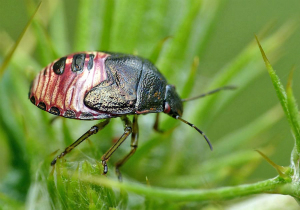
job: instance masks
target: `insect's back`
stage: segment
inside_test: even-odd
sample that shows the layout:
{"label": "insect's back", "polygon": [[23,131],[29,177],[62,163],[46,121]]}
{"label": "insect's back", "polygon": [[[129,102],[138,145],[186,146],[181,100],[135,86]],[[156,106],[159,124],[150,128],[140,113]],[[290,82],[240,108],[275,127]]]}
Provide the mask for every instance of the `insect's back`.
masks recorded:
{"label": "insect's back", "polygon": [[163,111],[163,101],[165,93],[166,80],[155,67],[152,63],[147,60],[137,56],[122,54],[111,54],[105,61],[105,65],[108,76],[108,80],[104,81],[92,89],[85,97],[85,104],[89,107],[104,112],[108,112],[112,114],[137,114]]}

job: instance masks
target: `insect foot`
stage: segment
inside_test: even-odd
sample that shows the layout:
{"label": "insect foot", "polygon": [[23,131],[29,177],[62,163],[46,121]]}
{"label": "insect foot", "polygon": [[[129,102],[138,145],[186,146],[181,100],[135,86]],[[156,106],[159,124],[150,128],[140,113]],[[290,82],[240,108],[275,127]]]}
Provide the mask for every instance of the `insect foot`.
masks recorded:
{"label": "insect foot", "polygon": [[103,170],[103,171],[102,175],[106,175],[108,171],[108,167],[106,161],[107,160],[102,160]]}

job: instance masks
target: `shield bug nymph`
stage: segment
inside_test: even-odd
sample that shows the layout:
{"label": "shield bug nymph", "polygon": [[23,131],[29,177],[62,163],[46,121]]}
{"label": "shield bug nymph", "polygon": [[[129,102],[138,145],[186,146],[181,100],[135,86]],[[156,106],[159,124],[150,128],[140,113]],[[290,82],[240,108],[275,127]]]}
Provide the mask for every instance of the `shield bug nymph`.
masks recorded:
{"label": "shield bug nymph", "polygon": [[[52,167],[56,163],[57,159],[61,158],[90,136],[96,133],[107,125],[111,118],[120,117],[124,124],[124,133],[114,145],[102,156],[103,174],[108,172],[107,161],[114,152],[131,133],[131,150],[128,155],[116,163],[116,172],[121,180],[121,176],[119,169],[136,151],[138,144],[138,114],[158,113],[163,112],[174,118],[179,120],[195,128],[205,139],[212,150],[212,146],[204,133],[194,125],[186,121],[181,118],[183,111],[183,102],[186,101],[196,99],[223,89],[231,89],[232,87],[225,87],[188,99],[181,99],[175,90],[174,85],[169,85],[164,77],[152,63],[146,59],[136,56],[125,54],[116,53],[91,51],[71,54],[56,60],[44,68],[36,77],[33,82],[29,92],[29,98],[32,103],[41,109],[46,111],[52,114],[68,118],[84,120],[93,120],[106,119],[91,128],[76,141],[68,147],[58,156],[51,163]],[[153,128],[158,131],[158,116]],[[130,121],[127,115],[133,115],[133,122]]]}

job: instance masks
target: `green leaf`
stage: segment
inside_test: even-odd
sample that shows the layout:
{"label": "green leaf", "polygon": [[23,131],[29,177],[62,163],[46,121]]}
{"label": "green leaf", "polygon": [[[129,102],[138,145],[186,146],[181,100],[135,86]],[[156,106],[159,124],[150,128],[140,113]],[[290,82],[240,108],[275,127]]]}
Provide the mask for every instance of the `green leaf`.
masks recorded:
{"label": "green leaf", "polygon": [[167,37],[166,37],[159,42],[153,50],[149,58],[150,61],[155,64],[157,61],[164,45],[167,41],[168,40],[172,38],[173,37],[169,36]]}
{"label": "green leaf", "polygon": [[196,72],[198,68],[199,64],[199,57],[195,57],[192,65],[190,71],[189,76],[186,81],[181,95],[181,99],[182,97],[183,99],[189,97],[191,93],[193,88],[192,87],[194,86],[196,78]]}
{"label": "green leaf", "polygon": [[111,31],[113,23],[113,18],[115,6],[115,1],[107,0],[103,1],[102,1],[104,9],[103,14],[102,21],[103,19],[103,24],[101,34],[101,40],[98,49],[100,50],[107,51],[110,49]]}
{"label": "green leaf", "polygon": [[[239,94],[241,90],[252,83],[248,82],[257,77],[262,72],[257,62],[260,58],[257,53],[257,47],[254,41],[247,46],[238,54],[236,58],[231,61],[222,69],[221,69],[217,75],[211,83],[208,90],[210,90],[224,86],[229,85],[233,85],[238,86],[237,90],[230,92],[230,95],[234,95]],[[226,106],[226,100],[230,100],[229,96],[224,102],[224,100],[219,94],[215,94],[202,101],[199,101],[197,112],[192,115],[197,119],[192,119],[195,124],[202,124],[205,119],[205,122],[213,120],[214,113],[218,113],[218,110],[222,109],[225,104]],[[288,36],[292,33],[295,25],[291,23],[287,23],[270,36],[264,39],[264,42],[266,46],[267,52],[272,52],[272,50],[280,48]],[[203,116],[200,118],[196,118],[196,116]]]}
{"label": "green leaf", "polygon": [[300,154],[300,130],[299,117],[298,108],[294,97],[292,91],[291,87],[292,79],[292,72],[290,75],[288,84],[287,88],[288,96],[285,91],[283,86],[279,78],[276,74],[265,53],[257,37],[255,36],[257,42],[263,58],[269,74],[271,78],[272,82],[281,105],[284,112],[292,129],[296,142],[296,149],[298,154]]}
{"label": "green leaf", "polygon": [[90,33],[91,33],[90,29],[92,29],[91,25],[91,14],[90,12],[95,2],[91,0],[88,1],[82,0],[79,1],[76,23],[75,39],[74,46],[74,51],[84,51],[88,45],[88,43],[90,39]]}
{"label": "green leaf", "polygon": [[165,74],[169,75],[174,66],[178,64],[178,63],[185,54],[185,50],[187,45],[190,34],[193,29],[193,23],[199,12],[203,2],[201,1],[187,1],[187,5],[189,6],[189,10],[187,10],[187,14],[185,16],[182,20],[179,27],[178,27],[173,39],[171,40],[169,45],[160,58],[159,62],[158,63],[159,68],[162,69]]}
{"label": "green leaf", "polygon": [[230,153],[230,151],[234,151],[241,147],[243,145],[249,145],[249,140],[253,141],[255,137],[257,137],[259,134],[275,125],[283,116],[283,112],[280,109],[279,103],[278,105],[272,108],[265,113],[260,116],[256,119],[234,132],[228,134],[219,140],[215,145],[215,151],[213,155],[217,157],[219,156],[217,155],[224,155]]}
{"label": "green leaf", "polygon": [[266,66],[269,74],[271,78],[273,84],[277,95],[285,114],[289,121],[290,121],[290,115],[288,107],[287,98],[286,93],[282,84],[279,78],[276,74],[268,60],[263,49],[262,48],[259,42],[257,37],[255,35],[256,40],[260,50]]}
{"label": "green leaf", "polygon": [[55,59],[56,59],[56,54],[52,46],[51,40],[45,27],[41,22],[41,20],[35,20],[37,21],[33,21],[33,26],[36,36],[36,37],[40,37],[38,39],[37,46],[38,56],[40,60],[41,65],[44,66],[48,65],[49,63]]}
{"label": "green leaf", "polygon": [[[292,78],[294,69],[292,69],[290,73],[286,90],[287,92],[287,104],[290,114],[291,122],[293,126],[292,129],[294,134],[295,140],[295,150],[297,153],[292,155],[296,155],[295,163],[297,163],[298,159],[300,156],[300,121],[298,107],[296,100],[293,94],[292,87]],[[295,156],[293,157],[294,159],[295,157]]]}
{"label": "green leaf", "polygon": [[4,71],[9,63],[13,55],[20,43],[25,33],[31,24],[39,8],[40,8],[41,2],[40,2],[33,14],[27,23],[23,30],[19,36],[17,40],[12,48],[6,56],[1,66],[0,67],[0,78],[1,78],[4,72]]}
{"label": "green leaf", "polygon": [[64,9],[65,5],[64,1],[59,1],[54,13],[49,24],[50,30],[50,34],[53,45],[54,43],[53,47],[57,53],[59,55],[55,55],[56,58],[63,56],[67,53],[70,52],[70,42],[68,39],[68,35],[65,10]]}

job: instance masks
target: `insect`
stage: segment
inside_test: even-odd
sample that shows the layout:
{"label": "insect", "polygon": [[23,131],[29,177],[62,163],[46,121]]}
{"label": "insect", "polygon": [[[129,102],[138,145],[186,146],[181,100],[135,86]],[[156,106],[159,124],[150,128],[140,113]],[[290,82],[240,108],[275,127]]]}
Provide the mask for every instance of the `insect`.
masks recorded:
{"label": "insect", "polygon": [[[205,139],[212,150],[212,145],[204,133],[194,125],[181,118],[183,111],[183,102],[186,101],[196,99],[223,89],[232,89],[228,86],[188,99],[181,99],[177,93],[173,85],[169,85],[164,77],[152,63],[148,60],[137,56],[119,53],[101,52],[92,51],[71,54],[56,60],[44,68],[36,77],[33,81],[29,93],[29,98],[32,103],[41,109],[46,111],[52,114],[68,118],[83,120],[96,120],[103,119],[105,120],[92,127],[77,140],[67,148],[51,162],[52,166],[56,164],[57,159],[62,158],[73,149],[90,136],[101,130],[109,123],[111,118],[120,117],[124,124],[124,133],[110,149],[102,156],[103,174],[108,173],[107,161],[116,150],[126,139],[131,133],[131,151],[122,159],[116,163],[116,173],[121,181],[121,174],[119,169],[135,152],[138,146],[138,115],[152,113],[157,113],[154,129],[159,131],[158,121],[158,113],[163,112],[174,118],[187,124],[197,130]],[[129,120],[128,115],[133,115],[133,121]]]}

